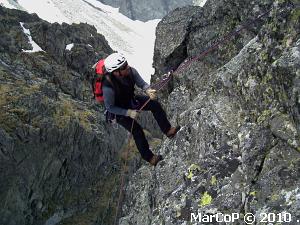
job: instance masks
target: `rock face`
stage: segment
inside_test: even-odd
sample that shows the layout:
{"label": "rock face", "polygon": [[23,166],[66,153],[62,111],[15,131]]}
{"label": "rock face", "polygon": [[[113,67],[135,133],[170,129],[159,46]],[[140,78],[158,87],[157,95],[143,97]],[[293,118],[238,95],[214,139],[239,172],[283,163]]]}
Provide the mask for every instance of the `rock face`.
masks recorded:
{"label": "rock face", "polygon": [[[163,19],[158,26],[154,60],[156,75],[151,79],[156,82],[163,73],[171,68],[175,69],[186,60],[199,55],[231,31],[252,20],[259,15],[267,12],[263,18],[253,21],[244,29],[214,51],[202,58],[185,65],[183,69],[174,73],[174,78],[165,92],[161,95],[168,113],[172,116],[172,121],[181,124],[182,128],[173,140],[164,139],[158,151],[166,158],[155,169],[145,166],[141,167],[130,180],[126,188],[126,194],[119,225],[140,224],[173,224],[204,224],[199,221],[199,214],[208,215],[238,213],[240,218],[231,224],[244,224],[243,217],[247,213],[253,213],[258,221],[262,220],[263,213],[281,214],[274,220],[278,222],[285,212],[292,214],[292,224],[296,224],[300,217],[300,135],[300,63],[299,7],[295,7],[296,1],[208,1],[204,8],[192,7],[177,9]],[[210,224],[226,224],[214,221]]]}
{"label": "rock face", "polygon": [[[0,208],[0,224],[11,225],[101,224],[105,225],[113,224],[119,188],[121,166],[124,159],[123,149],[127,139],[127,132],[123,129],[118,129],[105,122],[103,106],[95,103],[91,88],[91,81],[94,75],[90,68],[99,59],[107,56],[112,50],[103,36],[97,33],[95,28],[86,24],[51,24],[25,12],[16,10],[11,10],[0,7],[0,106],[1,110],[0,121],[0,202],[3,203]],[[161,134],[158,130],[156,125],[146,114],[141,120],[148,130],[157,130],[151,133],[145,132],[153,147],[160,142]],[[130,162],[127,169],[130,176],[141,164],[141,158],[136,149],[130,153]],[[23,51],[32,49],[28,36],[24,34],[20,21],[28,29],[34,42],[41,47],[43,51],[31,53]],[[135,145],[130,143],[133,150]]]}
{"label": "rock face", "polygon": [[101,2],[118,8],[121,13],[134,20],[148,21],[149,20],[156,19],[160,19],[168,13],[178,7],[183,7],[183,6],[196,4],[196,2],[192,0],[156,0],[152,1],[140,0],[99,0]]}
{"label": "rock face", "polygon": [[[115,204],[111,198],[116,191],[115,185],[118,181],[120,158],[118,154],[126,136],[125,132],[120,129],[116,131],[109,125],[105,121],[102,108],[94,104],[89,79],[89,68],[95,63],[98,58],[106,56],[112,52],[104,37],[96,32],[95,28],[86,24],[68,25],[50,24],[40,19],[35,15],[30,15],[22,11],[10,10],[0,7],[0,105],[1,109],[0,122],[0,195],[0,225],[42,224],[53,225],[62,221],[66,224],[78,224],[86,220],[87,214],[90,222],[97,221],[101,224],[109,224],[113,217]],[[31,48],[28,39],[21,28],[20,21],[31,33],[32,38],[45,52],[26,53],[21,50]],[[67,45],[73,43],[74,47],[69,50],[65,49]]]}
{"label": "rock face", "polygon": [[[157,81],[165,71],[183,66],[174,73],[174,78],[160,97],[172,122],[180,124],[182,128],[174,139],[164,139],[154,150],[164,155],[164,160],[154,169],[140,161],[139,155],[134,150],[130,156],[129,181],[127,185],[119,225],[142,224],[201,224],[198,214],[208,215],[237,213],[240,217],[234,224],[244,224],[242,218],[247,213],[254,213],[258,220],[265,213],[275,213],[277,222],[291,213],[293,225],[300,216],[300,182],[300,145],[299,141],[300,123],[300,61],[299,8],[295,7],[296,1],[210,0],[204,8],[192,6],[174,10],[161,21],[157,29],[154,62],[156,73],[151,80]],[[91,77],[90,67],[98,58],[106,56],[112,52],[105,39],[92,27],[86,24],[50,24],[24,12],[0,8],[0,174],[0,198],[3,203],[0,208],[0,224],[10,225],[103,224],[113,224],[117,194],[119,190],[120,163],[124,158],[120,151],[123,146],[126,134],[122,129],[116,130],[104,122],[103,108],[93,103],[89,81]],[[197,60],[183,62],[193,59],[230,32],[249,20],[253,22],[237,34],[231,36],[214,51]],[[31,32],[32,38],[44,51],[33,53],[23,52],[31,47],[21,27],[20,22]],[[252,19],[266,12],[265,16],[257,21]],[[159,137],[160,132],[154,130],[153,135]],[[142,118],[149,126],[149,119]],[[65,49],[72,44],[74,48]],[[214,221],[209,224],[219,224]]]}

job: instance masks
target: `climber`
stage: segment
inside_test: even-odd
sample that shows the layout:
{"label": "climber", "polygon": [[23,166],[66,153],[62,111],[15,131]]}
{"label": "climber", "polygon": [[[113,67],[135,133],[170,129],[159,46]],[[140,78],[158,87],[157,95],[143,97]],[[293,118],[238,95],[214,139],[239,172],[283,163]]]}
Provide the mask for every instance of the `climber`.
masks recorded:
{"label": "climber", "polygon": [[[151,88],[141,77],[137,71],[137,70],[129,66],[126,59],[122,53],[113,53],[104,60],[104,66],[107,72],[103,82],[103,88],[104,104],[108,114],[113,115],[118,123],[130,132],[131,130],[133,119],[134,123],[132,133],[134,139],[137,147],[143,159],[147,161],[154,166],[163,159],[161,155],[153,154],[146,139],[142,128],[136,121],[138,114],[138,110],[150,97],[150,101],[148,103],[142,110],[146,110],[151,111],[161,130],[169,138],[173,138],[180,128],[179,126],[175,127],[172,127],[169,122],[166,115],[159,102],[155,101],[156,95],[156,90]],[[140,88],[145,91],[148,96],[142,95],[134,95],[134,85],[136,85]]]}

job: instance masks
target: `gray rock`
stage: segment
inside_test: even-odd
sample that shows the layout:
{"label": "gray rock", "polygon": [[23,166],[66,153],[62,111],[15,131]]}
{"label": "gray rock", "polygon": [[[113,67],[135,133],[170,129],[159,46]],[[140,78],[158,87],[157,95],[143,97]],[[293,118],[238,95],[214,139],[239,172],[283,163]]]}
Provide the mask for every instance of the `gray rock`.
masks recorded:
{"label": "gray rock", "polygon": [[[212,37],[223,37],[242,20],[257,13],[260,14],[270,6],[272,10],[265,20],[255,24],[201,60],[194,61],[174,75],[173,83],[169,85],[169,90],[161,95],[168,112],[172,112],[172,120],[177,122],[183,127],[172,141],[165,138],[159,150],[165,159],[154,170],[146,166],[138,170],[127,185],[125,201],[119,224],[134,224],[138,221],[145,221],[149,224],[191,224],[191,213],[213,214],[220,213],[238,213],[240,217],[235,224],[243,224],[243,214],[252,213],[258,217],[262,213],[275,213],[290,212],[293,216],[293,221],[300,218],[299,211],[299,162],[300,156],[299,147],[299,105],[298,101],[299,85],[298,44],[299,36],[298,15],[290,1],[276,2],[271,6],[269,1],[260,2],[252,1],[247,3],[240,1],[209,1],[205,7],[198,12],[191,12],[181,9],[177,11],[177,18],[190,18],[189,29],[182,29],[181,23],[168,25],[169,30],[178,31],[173,33],[174,38],[170,39],[163,27],[176,18],[165,17],[158,28],[155,55],[156,74],[152,79],[157,81],[167,65],[178,65],[204,51],[206,43],[213,44]],[[179,48],[184,49],[181,60],[173,56]],[[225,224],[214,221],[212,224]],[[149,170],[149,175],[145,174]]]}
{"label": "gray rock", "polygon": [[[231,0],[227,1],[208,1],[206,8],[190,7],[178,9],[162,20],[158,27],[154,62],[156,73],[151,80],[156,81],[170,67],[176,67],[202,52],[246,19],[262,13],[271,7],[271,12],[267,16],[202,59],[193,61],[175,74],[166,91],[159,95],[172,122],[183,126],[174,139],[163,139],[154,150],[165,157],[154,169],[143,162],[135,151],[131,151],[123,204],[118,224],[190,224],[191,213],[213,214],[218,213],[237,213],[241,216],[249,212],[254,214],[290,212],[296,219],[300,219],[299,211],[299,95],[300,91],[298,54],[299,42],[299,14],[290,1],[269,2]],[[0,118],[0,200],[4,203],[0,209],[0,224],[79,224],[83,220],[91,224],[113,224],[119,190],[120,166],[125,156],[120,152],[125,142],[126,133],[121,129],[116,130],[104,122],[103,107],[93,104],[90,94],[88,66],[82,62],[85,57],[88,65],[111,52],[102,36],[96,34],[94,28],[84,24],[74,25],[49,24],[33,15],[0,7],[1,30],[0,45],[0,103],[2,111]],[[46,52],[29,54],[21,51],[29,46],[19,24],[21,19],[31,31],[34,39]],[[143,123],[149,130],[154,129],[153,121],[143,118]],[[75,46],[69,51],[64,47],[72,42]],[[160,137],[156,130],[154,137]],[[243,224],[241,219],[235,223]]]}
{"label": "gray rock", "polygon": [[134,20],[148,21],[149,20],[156,19],[160,19],[162,18],[168,13],[176,8],[195,4],[193,0],[185,0],[181,1],[177,0],[169,1],[171,0],[164,0],[144,1],[130,0],[126,1],[116,0],[101,0],[100,2],[119,8],[120,12],[125,15]]}
{"label": "gray rock", "polygon": [[[51,24],[41,20],[36,15],[32,15],[16,10],[11,10],[0,7],[1,32],[0,43],[0,103],[1,107],[0,126],[0,200],[3,204],[0,208],[0,224],[54,224],[73,218],[76,224],[82,214],[96,207],[91,220],[97,221],[98,217],[104,217],[103,224],[107,224],[112,221],[112,217],[104,218],[116,207],[110,197],[117,192],[116,187],[120,170],[121,160],[118,156],[126,138],[124,130],[115,130],[105,122],[103,107],[94,103],[90,82],[90,68],[98,59],[111,53],[111,49],[102,35],[96,33],[96,29],[86,24],[71,25],[63,24]],[[24,22],[24,26],[30,29],[33,39],[45,52],[25,53],[21,49],[31,49],[27,37],[20,26],[19,21]],[[74,49],[66,50],[66,45],[74,42]],[[129,170],[134,171],[135,164]]]}

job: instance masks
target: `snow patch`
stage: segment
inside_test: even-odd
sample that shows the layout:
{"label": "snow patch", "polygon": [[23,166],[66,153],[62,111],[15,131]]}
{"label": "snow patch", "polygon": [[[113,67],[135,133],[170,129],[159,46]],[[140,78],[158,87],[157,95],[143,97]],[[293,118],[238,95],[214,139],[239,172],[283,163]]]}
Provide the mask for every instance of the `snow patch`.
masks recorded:
{"label": "snow patch", "polygon": [[74,43],[73,43],[66,45],[66,50],[72,51],[70,50],[74,47]]}
{"label": "snow patch", "polygon": [[16,9],[16,7],[7,0],[0,0],[0,6],[1,6],[12,9]]}
{"label": "snow patch", "polygon": [[24,25],[23,21],[22,23],[21,21],[20,24],[24,32],[28,38],[29,39],[29,43],[30,43],[33,49],[31,50],[26,50],[22,49],[23,52],[27,52],[31,53],[36,52],[43,51],[42,48],[39,47],[33,40],[30,33],[30,30],[25,28]]}
{"label": "snow patch", "polygon": [[58,7],[54,4],[52,0],[42,0],[34,1],[34,4],[32,0],[18,0],[18,3],[30,13],[37,13],[39,17],[48,21],[49,22],[53,23],[55,22],[62,23],[64,22],[69,23],[71,22],[68,18],[64,16],[64,9]]}
{"label": "snow patch", "polygon": [[199,6],[203,7],[205,4],[207,0],[193,0],[193,5],[198,6]]}
{"label": "snow patch", "polygon": [[[137,20],[134,21],[119,13],[119,9],[104,4],[96,0],[35,0],[18,0],[18,4],[21,8],[25,9],[30,13],[36,13],[39,17],[52,23],[56,22],[61,23],[65,22],[69,24],[76,23],[86,23],[95,26],[97,32],[105,36],[110,46],[116,51],[122,52],[128,60],[129,64],[137,69],[146,82],[150,82],[151,75],[155,72],[152,67],[154,51],[155,35],[156,26],[160,20],[154,20],[146,22],[142,22]],[[193,4],[202,5],[207,1],[205,0],[195,0]],[[0,0],[4,4],[9,5],[10,0]]]}
{"label": "snow patch", "polygon": [[145,23],[140,21],[134,21],[119,13],[118,8],[114,8],[106,5],[96,0],[40,0],[32,4],[32,0],[18,0],[19,5],[31,13],[37,13],[41,18],[51,22],[56,22],[60,23],[65,22],[70,24],[73,23],[85,23],[96,26],[97,32],[105,36],[110,46],[116,51],[122,52],[128,60],[129,64],[137,69],[146,82],[150,82],[150,78],[154,71],[152,65],[154,50],[155,34],[155,30],[159,20],[149,21]]}

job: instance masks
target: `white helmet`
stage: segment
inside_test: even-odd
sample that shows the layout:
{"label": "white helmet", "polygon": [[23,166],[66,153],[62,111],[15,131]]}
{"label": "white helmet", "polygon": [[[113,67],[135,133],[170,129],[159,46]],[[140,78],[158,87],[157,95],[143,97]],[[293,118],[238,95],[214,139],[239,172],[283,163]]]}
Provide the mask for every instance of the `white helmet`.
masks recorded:
{"label": "white helmet", "polygon": [[122,53],[113,53],[107,57],[104,62],[105,70],[106,68],[107,72],[112,72],[118,69],[128,61],[126,59]]}

